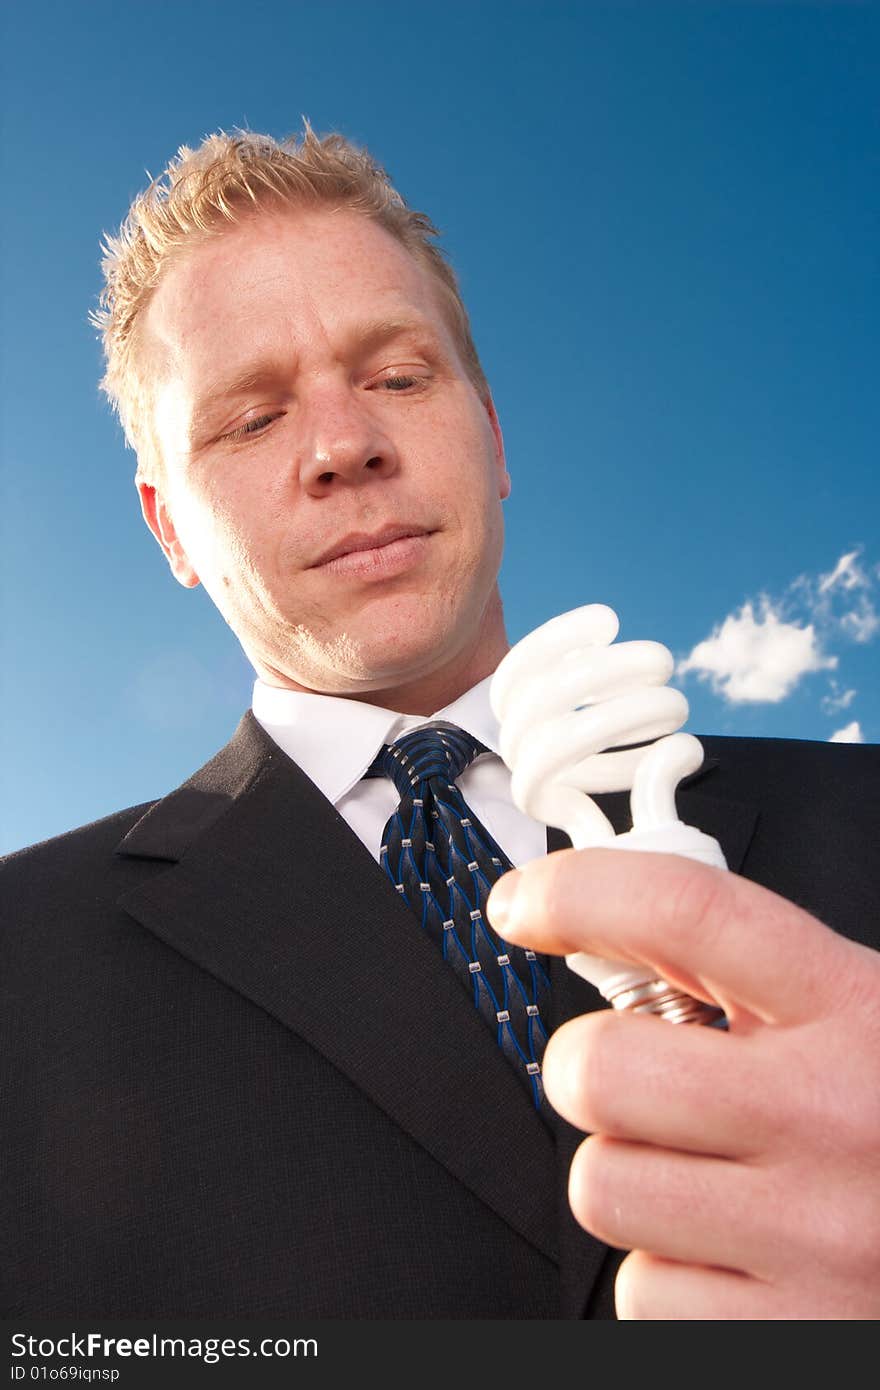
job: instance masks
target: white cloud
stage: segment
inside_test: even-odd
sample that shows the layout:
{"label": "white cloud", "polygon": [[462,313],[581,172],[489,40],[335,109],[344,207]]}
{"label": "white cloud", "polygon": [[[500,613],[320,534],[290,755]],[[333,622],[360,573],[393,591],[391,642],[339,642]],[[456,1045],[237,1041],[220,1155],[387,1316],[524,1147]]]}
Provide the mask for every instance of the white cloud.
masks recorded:
{"label": "white cloud", "polygon": [[858,643],[869,643],[880,630],[880,616],[869,599],[861,595],[857,607],[844,614],[840,620],[840,625],[843,630]]}
{"label": "white cloud", "polygon": [[693,672],[711,684],[713,690],[731,703],[777,703],[789,695],[803,676],[812,671],[837,668],[837,657],[823,655],[812,623],[805,625],[784,621],[765,597],[757,618],[751,602],[746,602],[737,614],[731,614],[678,665],[679,674]]}
{"label": "white cloud", "polygon": [[819,594],[824,594],[837,586],[846,590],[868,587],[870,582],[858,563],[858,558],[861,553],[861,546],[841,556],[832,572],[820,577],[818,588]]}
{"label": "white cloud", "polygon": [[839,693],[838,683],[832,679],[830,683],[830,693],[821,699],[822,710],[828,714],[839,712],[849,707],[858,692],[851,688]]}
{"label": "white cloud", "polygon": [[[880,564],[865,562],[861,542],[842,553],[828,572],[801,573],[778,594],[753,597],[726,617],[676,666],[679,675],[694,674],[729,704],[778,703],[788,698],[809,672],[837,671],[847,648],[854,643],[865,647],[880,637]],[[834,716],[850,708],[857,692],[843,679],[829,678],[824,695],[817,689],[814,696],[825,715]],[[863,741],[858,720],[835,733],[834,741]]]}
{"label": "white cloud", "polygon": [[832,734],[828,741],[840,743],[853,743],[860,744],[865,742],[864,736],[858,721],[852,721],[851,723],[843,727]]}

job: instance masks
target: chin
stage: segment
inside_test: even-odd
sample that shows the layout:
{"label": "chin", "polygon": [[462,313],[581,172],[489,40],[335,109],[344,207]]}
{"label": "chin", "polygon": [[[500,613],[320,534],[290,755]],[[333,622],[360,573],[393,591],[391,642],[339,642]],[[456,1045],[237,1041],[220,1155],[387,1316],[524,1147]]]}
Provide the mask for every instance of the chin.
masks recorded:
{"label": "chin", "polygon": [[453,666],[480,630],[480,605],[467,601],[453,583],[447,583],[444,591],[400,593],[364,605],[346,621],[291,624],[283,649],[273,640],[271,653],[265,648],[266,666],[284,672],[302,688],[324,693],[354,696],[398,688],[431,677],[434,673]]}
{"label": "chin", "polygon": [[402,640],[400,632],[389,635],[386,641],[371,641],[360,644],[349,653],[350,659],[340,671],[350,675],[354,687],[366,690],[375,690],[400,686],[429,674],[444,662],[445,646],[435,641],[413,641],[413,633],[408,633]]}

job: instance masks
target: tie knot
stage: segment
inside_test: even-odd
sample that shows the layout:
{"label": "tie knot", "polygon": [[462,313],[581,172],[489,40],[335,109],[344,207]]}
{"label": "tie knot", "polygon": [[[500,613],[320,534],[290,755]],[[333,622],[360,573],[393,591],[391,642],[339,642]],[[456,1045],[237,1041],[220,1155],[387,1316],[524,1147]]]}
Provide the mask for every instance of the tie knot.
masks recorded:
{"label": "tie knot", "polygon": [[479,740],[452,724],[438,722],[420,728],[395,740],[392,744],[383,747],[366,773],[367,777],[385,775],[391,778],[401,796],[414,796],[420,783],[437,776],[452,783],[479,754],[488,751]]}

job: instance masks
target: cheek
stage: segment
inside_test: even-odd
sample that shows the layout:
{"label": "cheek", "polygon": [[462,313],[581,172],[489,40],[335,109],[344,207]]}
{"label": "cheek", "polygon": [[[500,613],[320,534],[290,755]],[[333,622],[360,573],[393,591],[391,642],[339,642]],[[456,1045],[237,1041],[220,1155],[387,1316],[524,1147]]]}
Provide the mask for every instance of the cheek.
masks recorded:
{"label": "cheek", "polygon": [[188,492],[177,500],[178,512],[177,528],[187,554],[208,592],[214,596],[218,591],[230,594],[259,587],[257,576],[265,566],[262,555],[264,540],[258,525],[259,518],[254,518],[235,496],[214,497],[210,495]]}
{"label": "cheek", "polygon": [[[444,496],[456,513],[469,519],[472,525],[479,525],[482,518],[486,528],[491,524],[489,518],[500,502],[500,472],[493,435],[487,419],[484,426],[482,421],[474,421],[469,431],[458,437],[460,441],[457,447],[436,454],[437,463],[434,490]],[[445,436],[453,441],[456,437],[455,430],[449,427]]]}
{"label": "cheek", "polygon": [[467,468],[456,489],[456,508],[465,531],[473,536],[476,546],[491,547],[503,535],[503,517],[499,476],[494,459],[483,455],[479,466]]}
{"label": "cheek", "polygon": [[225,491],[215,495],[210,492],[190,495],[187,520],[197,537],[197,543],[206,545],[217,557],[228,554],[240,557],[252,544],[252,530],[244,500],[233,492]]}

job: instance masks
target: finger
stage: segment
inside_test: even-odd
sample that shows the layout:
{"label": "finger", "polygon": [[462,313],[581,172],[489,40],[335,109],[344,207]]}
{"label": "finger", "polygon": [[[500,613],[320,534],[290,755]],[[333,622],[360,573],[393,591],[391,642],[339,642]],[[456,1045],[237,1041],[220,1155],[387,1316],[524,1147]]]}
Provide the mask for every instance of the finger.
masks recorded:
{"label": "finger", "polygon": [[778,1210],[784,1193],[773,1191],[773,1175],[762,1169],[720,1158],[698,1156],[594,1135],[584,1140],[575,1153],[569,1173],[568,1198],[575,1219],[595,1237],[616,1248],[644,1250],[664,1258],[733,1270],[763,1279],[782,1273],[790,1260],[785,1213]]}
{"label": "finger", "polygon": [[600,849],[558,851],[503,876],[493,888],[486,906],[491,923],[504,939],[544,952],[567,953],[582,950],[609,958],[650,963],[661,977],[690,992],[717,999],[730,1014],[740,1005],[767,1021],[795,1021],[816,1016],[832,1008],[857,947],[785,899],[734,874],[673,855]]}
{"label": "finger", "polygon": [[641,1250],[629,1253],[619,1267],[615,1285],[616,1312],[619,1319],[666,1320],[766,1320],[877,1319],[876,1303],[865,1297],[866,1288],[842,1288],[833,1282],[811,1281],[805,1289],[783,1283],[766,1282],[733,1271],[670,1261]]}
{"label": "finger", "polygon": [[775,1301],[772,1289],[762,1282],[735,1272],[674,1262],[637,1250],[627,1255],[619,1268],[615,1284],[616,1315],[622,1320],[764,1320],[784,1315],[773,1311]]}
{"label": "finger", "polygon": [[770,1058],[749,1040],[710,1028],[672,1027],[659,1018],[602,1011],[572,1019],[551,1033],[543,1058],[542,1073],[547,1097],[554,1109],[577,1128],[617,1138],[723,1157],[753,1158],[769,1150],[780,1128],[794,1128],[800,1115],[790,1078],[774,1053]]}

